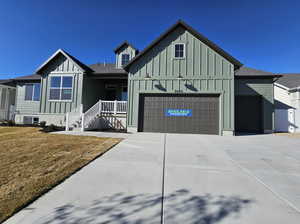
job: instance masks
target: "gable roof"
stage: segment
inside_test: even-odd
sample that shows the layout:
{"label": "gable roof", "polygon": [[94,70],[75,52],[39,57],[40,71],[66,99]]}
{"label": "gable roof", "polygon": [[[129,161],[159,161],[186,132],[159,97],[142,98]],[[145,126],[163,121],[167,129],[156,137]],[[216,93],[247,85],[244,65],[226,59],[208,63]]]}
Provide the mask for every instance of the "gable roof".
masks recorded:
{"label": "gable roof", "polygon": [[197,38],[222,56],[233,64],[234,64],[235,68],[240,68],[243,64],[233,57],[228,53],[222,49],[217,45],[204,36],[181,20],[177,20],[179,21],[176,23],[163,33],[142,51],[137,55],[126,65],[124,67],[125,70],[128,71],[129,67],[137,60],[140,58],[151,49],[155,46],[164,38],[168,35],[178,27],[182,27],[187,30]]}
{"label": "gable roof", "polygon": [[282,76],[279,74],[277,74],[270,72],[260,70],[247,67],[243,66],[236,70],[235,72],[235,76],[240,77],[267,77]]}
{"label": "gable roof", "polygon": [[281,78],[275,82],[278,83],[290,89],[292,88],[296,88],[300,87],[300,73],[283,73]]}
{"label": "gable roof", "polygon": [[96,63],[88,66],[95,72],[91,73],[96,75],[99,74],[122,74],[127,75],[127,73],[124,69],[120,68],[117,68],[115,64],[111,63]]}
{"label": "gable roof", "polygon": [[125,41],[121,43],[118,47],[114,49],[115,54],[116,53],[124,46],[129,46],[135,50],[136,51],[138,51],[135,47],[126,40]]}
{"label": "gable roof", "polygon": [[92,70],[87,66],[71,55],[69,54],[65,51],[61,49],[58,49],[55,53],[44,62],[36,71],[37,74],[52,60],[59,54],[61,54],[63,55],[70,60],[75,64],[84,72],[92,72]]}

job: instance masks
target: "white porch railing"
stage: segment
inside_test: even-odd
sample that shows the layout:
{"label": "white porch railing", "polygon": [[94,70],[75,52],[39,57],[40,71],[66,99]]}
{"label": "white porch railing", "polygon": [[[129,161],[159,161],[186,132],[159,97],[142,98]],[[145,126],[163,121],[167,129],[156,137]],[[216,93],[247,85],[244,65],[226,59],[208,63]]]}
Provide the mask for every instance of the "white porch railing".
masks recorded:
{"label": "white porch railing", "polygon": [[89,109],[89,110],[82,114],[81,124],[81,130],[84,131],[86,127],[87,128],[93,128],[94,124],[97,117],[97,115],[101,115],[102,113],[109,114],[123,114],[127,113],[127,101],[105,101],[99,100],[96,104]]}
{"label": "white porch railing", "polygon": [[126,113],[127,111],[127,101],[98,101],[101,102],[101,112],[106,113],[118,114],[119,113]]}

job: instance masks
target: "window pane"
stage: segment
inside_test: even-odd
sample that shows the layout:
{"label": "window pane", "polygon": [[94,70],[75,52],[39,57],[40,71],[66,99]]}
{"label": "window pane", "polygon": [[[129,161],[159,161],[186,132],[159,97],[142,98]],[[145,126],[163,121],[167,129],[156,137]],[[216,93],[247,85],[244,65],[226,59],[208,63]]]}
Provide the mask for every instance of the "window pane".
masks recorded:
{"label": "window pane", "polygon": [[39,101],[40,99],[40,84],[38,83],[36,84],[34,84],[34,93],[33,100],[35,101]]}
{"label": "window pane", "polygon": [[124,65],[128,63],[129,61],[129,54],[122,54],[122,65]]}
{"label": "window pane", "polygon": [[33,85],[32,84],[28,84],[26,85],[25,86],[25,100],[30,100],[31,101],[32,100],[33,92]]}
{"label": "window pane", "polygon": [[65,88],[72,88],[73,77],[63,77],[63,82],[62,87]]}
{"label": "window pane", "polygon": [[61,101],[62,100],[71,100],[72,94],[72,89],[62,89]]}
{"label": "window pane", "polygon": [[50,89],[50,95],[49,99],[52,100],[59,100],[60,98],[60,89]]}
{"label": "window pane", "polygon": [[51,77],[51,87],[60,87],[61,85],[61,77]]}
{"label": "window pane", "polygon": [[125,93],[123,90],[121,98],[122,101],[127,101],[128,99],[128,95],[127,90]]}
{"label": "window pane", "polygon": [[183,58],[184,56],[184,44],[175,44],[175,58]]}
{"label": "window pane", "polygon": [[183,57],[183,51],[179,51],[179,57]]}

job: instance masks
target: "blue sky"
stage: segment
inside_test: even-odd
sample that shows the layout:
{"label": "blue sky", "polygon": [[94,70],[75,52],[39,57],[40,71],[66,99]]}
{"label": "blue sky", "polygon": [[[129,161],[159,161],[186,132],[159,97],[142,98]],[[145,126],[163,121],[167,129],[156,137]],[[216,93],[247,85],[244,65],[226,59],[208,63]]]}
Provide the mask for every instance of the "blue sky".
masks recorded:
{"label": "blue sky", "polygon": [[114,56],[113,49],[125,39],[141,50],[179,19],[183,20],[243,63],[248,66],[273,72],[300,72],[300,2],[295,0],[236,0],[182,1],[134,1],[72,0],[28,0],[24,1],[10,0],[2,0],[0,10],[0,79],[30,74],[52,54],[59,48],[64,49],[83,62],[87,64],[106,61],[107,62],[114,62]]}

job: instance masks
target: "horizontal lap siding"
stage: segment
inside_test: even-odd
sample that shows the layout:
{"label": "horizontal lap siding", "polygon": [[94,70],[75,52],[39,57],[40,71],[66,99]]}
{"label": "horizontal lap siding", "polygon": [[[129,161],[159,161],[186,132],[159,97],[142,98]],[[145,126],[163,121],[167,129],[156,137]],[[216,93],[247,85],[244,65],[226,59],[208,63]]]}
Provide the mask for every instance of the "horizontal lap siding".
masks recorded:
{"label": "horizontal lap siding", "polygon": [[[82,90],[83,74],[81,70],[73,62],[62,55],[61,55],[46,67],[48,68],[43,72],[41,86],[42,97],[41,99],[40,112],[42,113],[59,114],[63,114],[69,112],[73,109],[79,107],[82,102]],[[49,101],[50,85],[50,77],[54,75],[73,75],[73,93],[72,102]]]}
{"label": "horizontal lap siding", "polygon": [[[17,90],[16,95],[17,93],[16,100],[16,110],[18,113],[25,114],[34,114],[39,113],[40,103],[40,101],[25,101],[25,88],[26,90],[25,84],[18,84],[17,86]],[[30,83],[32,83],[31,81]]]}
{"label": "horizontal lap siding", "polygon": [[[129,76],[129,89],[128,126],[137,127],[138,99],[139,93],[147,92],[160,93],[193,93],[222,92],[222,122],[223,130],[233,130],[233,111],[234,95],[233,91],[234,85],[233,73],[234,67],[231,63],[200,41],[187,31],[182,28],[177,28],[174,32],[169,35],[156,46],[130,67]],[[173,43],[185,43],[186,47],[186,58],[182,60],[173,59]],[[156,80],[145,80],[144,78],[147,73]],[[177,80],[179,74],[189,80]]]}

